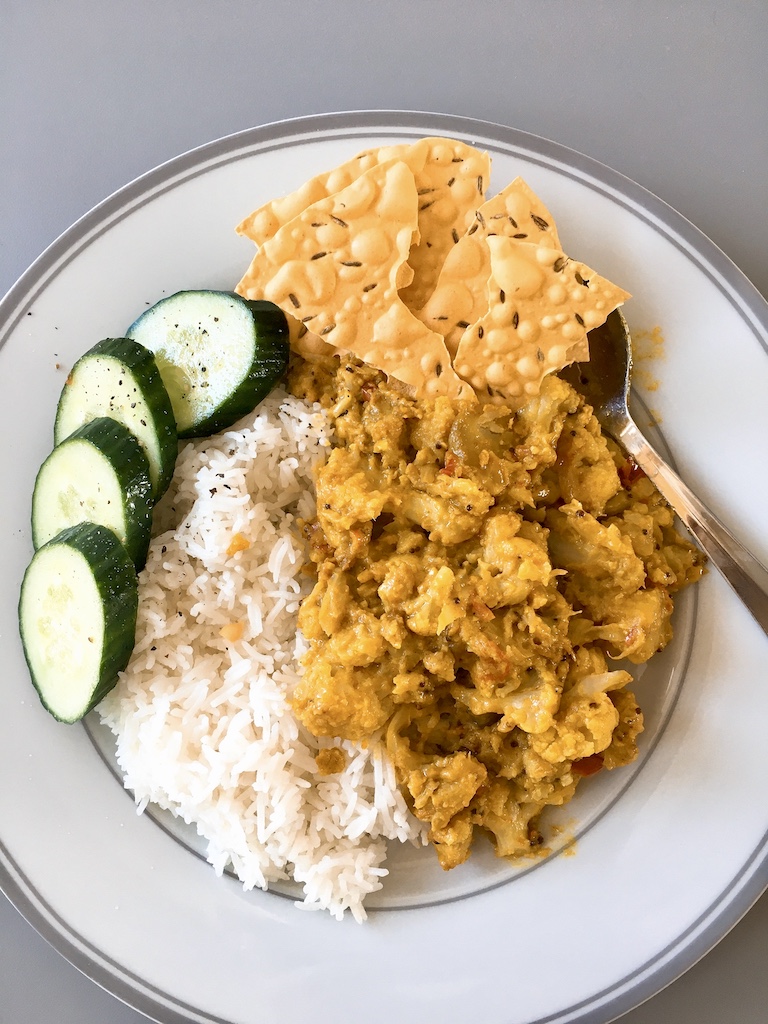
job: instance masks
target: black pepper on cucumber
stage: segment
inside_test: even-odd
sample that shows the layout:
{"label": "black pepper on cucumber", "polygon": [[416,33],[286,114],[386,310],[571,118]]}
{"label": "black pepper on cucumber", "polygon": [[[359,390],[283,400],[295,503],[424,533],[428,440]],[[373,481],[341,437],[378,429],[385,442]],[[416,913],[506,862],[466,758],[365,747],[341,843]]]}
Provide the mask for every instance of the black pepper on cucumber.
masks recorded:
{"label": "black pepper on cucumber", "polygon": [[225,429],[249,412],[269,393],[286,369],[289,351],[287,321],[281,310],[270,302],[246,300],[232,293],[209,290],[179,292],[161,300],[141,315],[125,333],[154,353],[161,376],[169,393],[180,437],[204,436]]}
{"label": "black pepper on cucumber", "polygon": [[109,527],[124,545],[138,571],[144,566],[150,538],[153,501],[148,459],[135,436],[121,423],[108,417],[100,417],[79,428],[54,448],[38,472],[32,498],[32,535],[35,548],[39,548],[66,528],[88,520]]}
{"label": "black pepper on cucumber", "polygon": [[143,346],[128,338],[111,338],[98,342],[76,362],[68,377],[60,398],[55,422],[54,441],[57,446],[82,425],[100,417],[109,417],[121,423],[134,434],[147,456],[155,501],[164,493],[172,477],[178,449],[177,429],[170,400],[153,355]]}
{"label": "black pepper on cucumber", "polygon": [[101,525],[82,523],[65,530],[38,550],[27,569],[22,583],[19,606],[19,625],[25,655],[33,683],[45,708],[58,720],[69,723],[79,720],[112,689],[131,655],[134,642],[138,599],[137,577],[131,559],[112,531]]}

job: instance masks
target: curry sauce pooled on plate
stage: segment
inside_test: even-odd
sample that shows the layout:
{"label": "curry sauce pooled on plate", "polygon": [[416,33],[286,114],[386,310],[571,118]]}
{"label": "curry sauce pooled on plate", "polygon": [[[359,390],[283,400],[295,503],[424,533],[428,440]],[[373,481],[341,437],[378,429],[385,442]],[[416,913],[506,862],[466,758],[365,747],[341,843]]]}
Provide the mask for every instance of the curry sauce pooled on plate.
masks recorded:
{"label": "curry sauce pooled on plate", "polygon": [[643,717],[628,686],[632,675],[613,660],[642,664],[671,640],[672,593],[702,576],[702,555],[676,532],[671,511],[653,487],[603,435],[590,407],[556,372],[588,354],[587,334],[630,295],[564,252],[550,211],[519,177],[486,202],[489,157],[455,140],[426,139],[367,152],[253,213],[238,228],[260,246],[237,290],[246,297],[271,299],[288,315],[293,353],[289,382],[294,395],[324,405],[332,428],[332,452],[317,473],[317,517],[305,526],[316,584],[300,611],[299,625],[310,646],[292,707],[313,735],[365,742],[383,732],[399,785],[414,814],[425,823],[444,869],[467,859],[476,829],[490,836],[500,857],[527,854],[540,847],[539,815],[546,806],[568,802],[582,777],[634,760]]}

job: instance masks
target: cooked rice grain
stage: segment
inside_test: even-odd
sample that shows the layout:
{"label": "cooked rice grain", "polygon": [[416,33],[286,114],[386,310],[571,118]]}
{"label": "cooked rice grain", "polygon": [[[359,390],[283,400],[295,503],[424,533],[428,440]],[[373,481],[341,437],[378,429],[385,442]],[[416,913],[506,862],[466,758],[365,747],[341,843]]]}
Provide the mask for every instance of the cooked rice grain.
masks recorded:
{"label": "cooked rice grain", "polygon": [[[297,682],[306,645],[296,628],[299,605],[311,582],[300,571],[307,555],[296,522],[314,514],[313,469],[329,445],[323,411],[277,390],[233,430],[188,444],[180,453],[172,486],[156,510],[154,539],[140,581],[139,613],[134,657],[116,687],[98,708],[101,718],[117,736],[117,761],[141,811],[150,801],[194,824],[207,842],[207,857],[219,875],[230,865],[247,890],[291,877],[304,887],[304,907],[327,910],[340,919],[347,908],[358,921],[365,919],[364,896],[381,888],[387,839],[423,842],[423,830],[408,811],[380,746],[365,750],[345,741],[346,767],[331,777],[316,773],[315,753],[330,742],[315,740],[295,719],[286,701]],[[243,623],[242,639],[228,643],[219,631],[232,623]],[[251,546],[230,556],[226,551],[238,532]]]}

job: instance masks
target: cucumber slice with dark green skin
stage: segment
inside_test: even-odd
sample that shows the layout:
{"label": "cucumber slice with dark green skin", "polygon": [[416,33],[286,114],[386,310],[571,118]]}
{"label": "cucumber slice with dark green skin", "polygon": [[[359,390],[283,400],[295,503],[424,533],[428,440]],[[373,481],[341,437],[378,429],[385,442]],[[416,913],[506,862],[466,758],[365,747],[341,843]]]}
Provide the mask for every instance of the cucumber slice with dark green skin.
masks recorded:
{"label": "cucumber slice with dark green skin", "polygon": [[111,690],[130,659],[134,643],[138,597],[138,584],[133,564],[124,547],[107,527],[90,523],[81,523],[64,531],[37,551],[27,569],[22,583],[19,607],[19,627],[25,655],[33,683],[44,706],[59,721],[71,723],[83,717]]}
{"label": "cucumber slice with dark green skin", "polygon": [[287,321],[279,307],[265,301],[250,301],[232,293],[200,290],[179,292],[160,301],[142,314],[127,331],[127,335],[153,352],[170,397],[180,437],[204,436],[223,430],[254,409],[276,384],[286,370],[289,351]]}
{"label": "cucumber slice with dark green skin", "polygon": [[153,500],[148,460],[136,437],[122,424],[108,417],[100,417],[81,427],[54,448],[38,472],[32,499],[32,533],[34,546],[39,548],[67,528],[82,522],[94,522],[109,527],[125,547],[138,571],[144,566],[150,538]]}
{"label": "cucumber slice with dark green skin", "polygon": [[97,418],[106,416],[118,421],[135,435],[147,457],[154,498],[158,499],[166,489],[172,477],[178,450],[178,438],[171,402],[152,353],[130,338],[101,340],[76,362],[67,379],[60,398],[55,423],[54,438],[57,445],[83,425]]}

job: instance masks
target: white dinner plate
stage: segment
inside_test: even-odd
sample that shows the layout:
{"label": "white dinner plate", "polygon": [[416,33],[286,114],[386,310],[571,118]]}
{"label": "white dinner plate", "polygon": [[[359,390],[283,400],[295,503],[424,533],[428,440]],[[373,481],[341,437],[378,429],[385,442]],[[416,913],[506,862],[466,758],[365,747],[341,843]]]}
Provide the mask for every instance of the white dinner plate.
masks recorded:
{"label": "white dinner plate", "polygon": [[664,338],[638,382],[653,385],[642,397],[686,481],[767,562],[768,305],[731,262],[691,224],[641,187],[583,155],[514,129],[446,115],[394,112],[321,115],[244,131],[180,156],[126,186],[76,223],[39,258],[0,303],[0,427],[9,449],[0,522],[3,582],[0,598],[0,886],[28,920],[70,961],[113,994],[158,1021],[233,1024],[365,1021],[375,1024],[492,1020],[506,1024],[605,1023],[653,994],[711,949],[768,885],[768,699],[766,638],[715,571],[678,603],[675,642],[643,672],[636,691],[649,721],[635,766],[585,783],[568,811],[558,853],[522,870],[481,853],[446,876],[435,867],[431,851],[401,852],[364,925],[299,910],[285,893],[245,892],[233,877],[218,877],[199,855],[194,837],[158,815],[139,815],[110,767],[109,745],[97,726],[59,726],[43,711],[30,684],[17,635],[18,584],[32,552],[28,514],[34,475],[51,446],[55,405],[68,367],[99,338],[120,335],[144,307],[180,288],[233,288],[250,260],[253,246],[232,229],[254,207],[366,148],[431,135],[458,137],[491,151],[493,193],[519,173],[540,194],[555,216],[565,250],[633,292],[624,310],[634,333]]}

